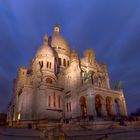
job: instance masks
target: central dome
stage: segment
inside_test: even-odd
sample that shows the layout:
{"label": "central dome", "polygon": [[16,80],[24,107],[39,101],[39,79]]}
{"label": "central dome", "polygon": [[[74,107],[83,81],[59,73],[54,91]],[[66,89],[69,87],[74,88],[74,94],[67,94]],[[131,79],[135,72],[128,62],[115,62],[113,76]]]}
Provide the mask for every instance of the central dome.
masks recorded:
{"label": "central dome", "polygon": [[60,26],[56,25],[54,27],[54,33],[51,38],[51,45],[56,51],[57,52],[63,54],[65,54],[69,56],[70,54],[70,50],[68,46],[68,44],[65,40],[59,33],[59,27]]}

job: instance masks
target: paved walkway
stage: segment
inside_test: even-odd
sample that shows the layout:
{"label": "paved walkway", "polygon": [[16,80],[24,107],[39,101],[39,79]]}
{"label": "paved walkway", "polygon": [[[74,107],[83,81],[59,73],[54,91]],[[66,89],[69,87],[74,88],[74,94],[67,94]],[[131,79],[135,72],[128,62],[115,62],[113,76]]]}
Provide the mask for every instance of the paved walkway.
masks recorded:
{"label": "paved walkway", "polygon": [[[128,128],[130,129],[118,129],[110,130],[112,129],[105,130],[83,131],[68,131],[64,133],[67,135],[66,140],[97,140],[101,137],[106,135],[107,133],[108,135],[110,140],[140,140],[140,129],[132,129]],[[40,136],[39,138],[40,132],[39,130],[26,129],[6,128],[0,128],[0,140],[41,140]],[[57,136],[59,135],[58,132],[54,132],[54,135]],[[46,134],[46,138],[43,140],[47,140],[47,132]],[[54,138],[57,139],[58,139],[58,137]]]}

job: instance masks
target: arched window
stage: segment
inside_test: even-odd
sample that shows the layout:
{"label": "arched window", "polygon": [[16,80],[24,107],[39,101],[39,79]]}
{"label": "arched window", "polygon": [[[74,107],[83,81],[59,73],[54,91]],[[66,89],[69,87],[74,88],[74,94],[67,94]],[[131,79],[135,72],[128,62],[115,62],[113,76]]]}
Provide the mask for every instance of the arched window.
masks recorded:
{"label": "arched window", "polygon": [[67,66],[69,66],[69,61],[67,61]]}
{"label": "arched window", "polygon": [[111,114],[111,97],[107,96],[106,99],[106,110],[108,115],[110,116]]}
{"label": "arched window", "polygon": [[66,68],[66,59],[63,59],[63,64]]}
{"label": "arched window", "polygon": [[51,104],[51,96],[49,96],[48,101],[48,105],[50,108]]}
{"label": "arched window", "polygon": [[71,111],[71,103],[70,101],[69,105],[70,113]]}
{"label": "arched window", "polygon": [[53,82],[51,78],[46,78],[46,83],[50,84],[54,83]]}
{"label": "arched window", "polygon": [[68,103],[67,104],[67,112],[71,112],[71,102],[70,102]]}
{"label": "arched window", "polygon": [[61,99],[59,94],[58,96],[58,106],[60,109],[61,105]]}
{"label": "arched window", "polygon": [[47,62],[47,69],[49,66],[49,62]]}
{"label": "arched window", "polygon": [[81,109],[82,117],[85,117],[87,115],[87,111],[86,98],[83,96],[81,96],[80,99],[80,105]]}
{"label": "arched window", "polygon": [[69,112],[69,104],[67,102],[67,112]]}
{"label": "arched window", "polygon": [[95,100],[95,107],[97,114],[97,116],[101,116],[102,114],[101,115],[102,107],[102,97],[100,95],[96,95]]}
{"label": "arched window", "polygon": [[50,63],[50,70],[51,68],[51,61]]}
{"label": "arched window", "polygon": [[54,91],[54,107],[56,107],[56,96]]}
{"label": "arched window", "polygon": [[43,61],[39,61],[39,64],[40,68],[43,68]]}
{"label": "arched window", "polygon": [[59,58],[58,61],[59,61],[59,65],[61,65],[61,58]]}

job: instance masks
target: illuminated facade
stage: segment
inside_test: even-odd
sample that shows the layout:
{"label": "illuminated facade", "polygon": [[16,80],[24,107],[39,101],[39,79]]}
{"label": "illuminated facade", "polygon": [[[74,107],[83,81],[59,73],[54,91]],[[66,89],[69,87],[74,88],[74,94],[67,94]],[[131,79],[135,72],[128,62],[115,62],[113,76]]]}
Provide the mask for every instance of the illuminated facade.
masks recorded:
{"label": "illuminated facade", "polygon": [[76,50],[74,49],[70,50],[69,46],[59,32],[59,26],[55,24],[54,28],[54,32],[52,36],[48,38],[47,34],[44,37],[44,43],[37,51],[35,55],[30,64],[29,68],[19,67],[16,78],[14,81],[13,94],[11,104],[9,107],[8,116],[8,120],[14,121],[19,120],[41,120],[39,119],[54,120],[61,121],[67,119],[67,120],[75,118],[91,118],[103,116],[114,116],[118,114],[123,116],[127,116],[126,104],[124,97],[123,92],[119,90],[113,90],[110,88],[108,72],[107,73],[106,65],[97,63],[95,59],[95,55],[93,49],[86,49],[82,58],[79,58]]}

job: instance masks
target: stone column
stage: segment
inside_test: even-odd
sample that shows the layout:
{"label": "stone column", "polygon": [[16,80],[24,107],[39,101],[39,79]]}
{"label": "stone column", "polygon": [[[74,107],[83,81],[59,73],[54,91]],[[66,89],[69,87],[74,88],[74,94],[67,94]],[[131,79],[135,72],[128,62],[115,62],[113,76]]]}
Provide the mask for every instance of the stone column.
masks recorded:
{"label": "stone column", "polygon": [[75,118],[80,115],[79,114],[78,111],[79,113],[78,108],[79,103],[78,105],[79,101],[78,103],[77,100],[73,97],[72,101],[74,102],[71,104],[72,114],[72,118]]}
{"label": "stone column", "polygon": [[109,77],[107,75],[106,80],[107,88],[111,89],[110,88],[110,86]]}
{"label": "stone column", "polygon": [[87,97],[87,114],[89,115],[93,115],[93,106],[91,93],[89,92],[88,96]]}
{"label": "stone column", "polygon": [[128,116],[126,104],[125,99],[123,99],[124,109],[124,115],[127,116]]}
{"label": "stone column", "polygon": [[107,116],[106,106],[106,102],[104,97],[102,100],[102,114],[103,116]]}
{"label": "stone column", "polygon": [[88,115],[91,115],[96,116],[95,102],[95,96],[92,90],[90,91],[88,91],[87,102],[88,111]]}
{"label": "stone column", "polygon": [[111,115],[116,115],[116,112],[115,103],[113,99],[111,102]]}
{"label": "stone column", "polygon": [[122,100],[121,100],[123,107],[123,114],[124,116],[128,116],[126,104],[124,96],[123,91],[121,91],[122,93]]}
{"label": "stone column", "polygon": [[121,100],[121,108],[120,106],[121,110],[120,108],[121,112],[121,115],[125,116],[129,115],[127,113],[125,100],[123,97]]}
{"label": "stone column", "polygon": [[93,108],[93,116],[97,116],[95,105],[95,95],[92,96]]}
{"label": "stone column", "polygon": [[[75,118],[80,116],[81,114],[81,110],[80,105],[79,98],[76,94],[76,97],[74,94],[72,98],[71,101],[72,99],[71,106],[71,111],[73,111],[69,113],[69,112],[66,111],[67,117],[70,117],[70,113],[72,117],[73,118]],[[67,103],[65,106],[65,107],[67,111]],[[68,103],[69,103],[69,101],[65,102]]]}

